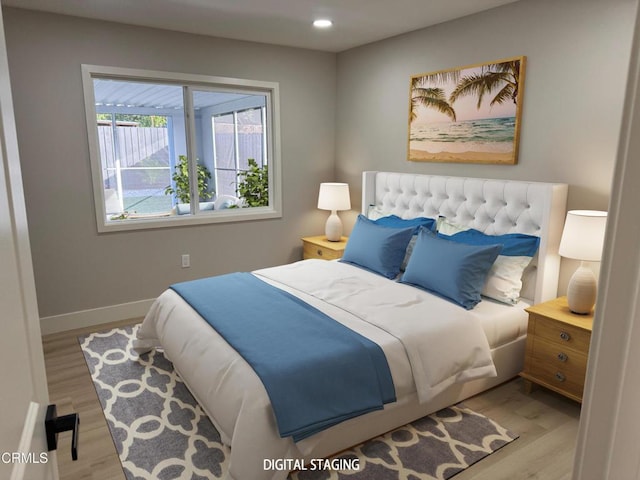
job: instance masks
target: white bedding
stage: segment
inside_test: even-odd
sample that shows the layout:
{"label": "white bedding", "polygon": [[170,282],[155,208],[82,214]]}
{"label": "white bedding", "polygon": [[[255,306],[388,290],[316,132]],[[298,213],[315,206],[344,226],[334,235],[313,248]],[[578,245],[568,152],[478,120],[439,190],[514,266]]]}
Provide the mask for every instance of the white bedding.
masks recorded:
{"label": "white bedding", "polygon": [[[296,263],[257,271],[253,273],[268,282],[292,293],[380,345],[389,362],[398,401],[417,392],[421,402],[427,401],[453,383],[495,375],[488,342],[483,328],[493,331],[498,324],[488,320],[499,312],[505,317],[520,315],[517,308],[493,304],[483,307],[484,302],[471,312],[411,286],[396,283],[348,264],[318,260],[308,260]],[[263,471],[263,458],[303,458],[311,453],[321,434],[294,444],[291,439],[279,437],[266,391],[250,366],[198,315],[173,290],[167,290],[156,300],[138,333],[137,351],[144,351],[159,344],[221,433],[223,441],[231,446],[230,477],[240,480],[282,479],[286,477],[286,472]],[[520,327],[512,327],[506,335],[496,334],[495,338],[506,342]]]}

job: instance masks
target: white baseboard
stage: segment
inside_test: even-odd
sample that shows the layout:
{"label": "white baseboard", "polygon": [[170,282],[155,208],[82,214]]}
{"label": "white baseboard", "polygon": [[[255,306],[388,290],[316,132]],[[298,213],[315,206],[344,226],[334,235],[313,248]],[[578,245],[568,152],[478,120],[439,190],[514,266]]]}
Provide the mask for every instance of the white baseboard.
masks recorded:
{"label": "white baseboard", "polygon": [[103,307],[40,318],[41,335],[46,335],[86,327],[94,326],[111,322],[145,316],[154,300],[154,299],[143,300],[110,306]]}

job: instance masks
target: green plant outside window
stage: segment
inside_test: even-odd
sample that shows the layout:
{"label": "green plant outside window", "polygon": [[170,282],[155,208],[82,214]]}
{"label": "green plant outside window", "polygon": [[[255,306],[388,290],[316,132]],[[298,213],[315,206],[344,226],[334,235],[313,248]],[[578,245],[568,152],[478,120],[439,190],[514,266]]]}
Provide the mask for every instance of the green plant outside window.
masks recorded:
{"label": "green plant outside window", "polygon": [[[175,198],[181,203],[190,203],[189,171],[188,158],[184,155],[179,155],[179,163],[175,166],[175,170],[172,176],[175,186],[175,190],[172,186],[168,186],[165,190],[165,195],[175,195]],[[197,183],[199,198],[202,202],[212,198],[215,192],[208,191],[208,182],[211,177],[211,172],[203,165],[197,164]]]}

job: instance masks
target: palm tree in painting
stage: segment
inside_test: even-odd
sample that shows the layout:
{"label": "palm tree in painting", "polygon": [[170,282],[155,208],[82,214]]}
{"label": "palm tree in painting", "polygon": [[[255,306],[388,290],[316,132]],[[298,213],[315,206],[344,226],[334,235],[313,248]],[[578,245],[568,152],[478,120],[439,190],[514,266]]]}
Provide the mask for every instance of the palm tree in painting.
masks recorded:
{"label": "palm tree in painting", "polygon": [[438,87],[427,87],[424,85],[433,80],[432,76],[411,77],[411,94],[410,117],[410,121],[413,122],[417,116],[416,110],[420,106],[428,108],[432,108],[446,115],[454,121],[456,121],[456,115],[455,111],[446,98],[446,95],[443,89]]}
{"label": "palm tree in painting", "polygon": [[481,67],[480,73],[474,74],[460,78],[455,88],[449,96],[449,103],[452,104],[459,98],[463,96],[473,95],[477,96],[477,108],[480,108],[485,95],[489,95],[498,90],[489,105],[493,106],[511,100],[517,105],[518,90],[520,78],[520,60],[514,60],[495,64],[488,64]]}

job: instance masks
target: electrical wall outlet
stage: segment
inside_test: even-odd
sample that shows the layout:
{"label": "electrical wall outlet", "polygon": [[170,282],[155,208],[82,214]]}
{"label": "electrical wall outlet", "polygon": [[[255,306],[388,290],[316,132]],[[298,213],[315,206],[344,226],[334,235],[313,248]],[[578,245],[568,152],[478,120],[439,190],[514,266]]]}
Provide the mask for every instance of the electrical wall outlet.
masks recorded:
{"label": "electrical wall outlet", "polygon": [[183,254],[181,257],[181,264],[182,268],[189,268],[190,266],[190,255],[188,254]]}

